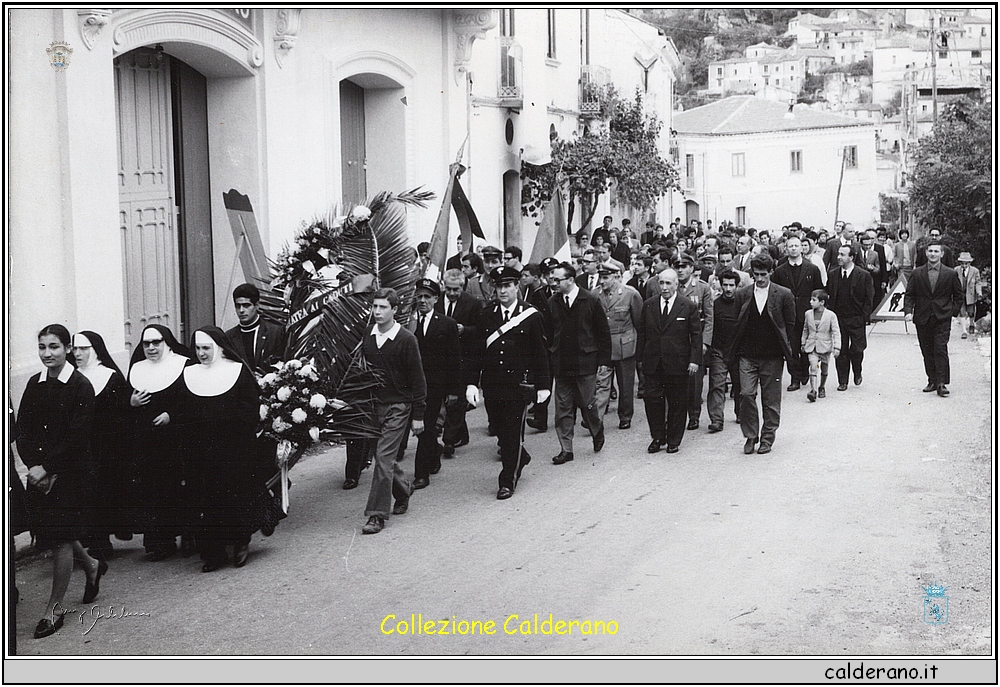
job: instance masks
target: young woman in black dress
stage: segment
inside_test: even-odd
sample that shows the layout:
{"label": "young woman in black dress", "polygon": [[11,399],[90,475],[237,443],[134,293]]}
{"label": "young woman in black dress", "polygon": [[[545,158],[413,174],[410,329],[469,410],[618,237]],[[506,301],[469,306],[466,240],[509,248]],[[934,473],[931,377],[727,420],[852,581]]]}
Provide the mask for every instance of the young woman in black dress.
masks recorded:
{"label": "young woman in black dress", "polygon": [[180,344],[167,327],[155,324],[144,328],[138,346],[132,356],[128,379],[131,389],[130,401],[132,420],[131,440],[135,472],[132,488],[141,503],[138,527],[144,534],[144,545],[150,561],[161,561],[173,555],[177,550],[176,537],[184,532],[189,524],[188,498],[185,492],[182,421],[187,397],[182,374],[185,366],[193,363],[189,350]]}
{"label": "young woman in black dress", "polygon": [[34,635],[36,639],[49,636],[62,627],[64,612],[58,609],[66,592],[73,568],[74,553],[83,564],[88,579],[82,603],[90,603],[97,597],[101,578],[108,568],[107,563],[92,558],[78,541],[83,534],[91,469],[90,439],[94,412],[94,392],[90,382],[73,367],[70,334],[63,325],[54,324],[46,327],[38,335],[39,356],[46,370],[32,377],[28,382],[19,407],[17,448],[21,459],[28,468],[28,486],[25,496],[38,546],[53,548],[53,581],[50,597]]}
{"label": "young woman in black dress", "polygon": [[126,518],[126,481],[130,472],[125,462],[127,448],[125,426],[129,404],[130,390],[120,370],[110,355],[102,337],[94,331],[81,331],[74,336],[73,351],[78,371],[90,381],[95,393],[94,418],[91,447],[94,464],[93,485],[97,492],[93,501],[94,507],[85,540],[89,554],[104,561],[114,554],[110,539],[111,534],[118,534],[121,539],[130,539],[132,530]]}

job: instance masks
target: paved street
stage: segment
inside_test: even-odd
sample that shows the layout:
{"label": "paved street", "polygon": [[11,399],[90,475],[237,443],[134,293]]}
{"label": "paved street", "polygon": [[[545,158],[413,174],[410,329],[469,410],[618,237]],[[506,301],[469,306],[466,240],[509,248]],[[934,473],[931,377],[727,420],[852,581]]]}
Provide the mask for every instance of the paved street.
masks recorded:
{"label": "paved street", "polygon": [[[527,444],[534,458],[511,501],[495,501],[499,466],[481,408],[469,416],[474,441],[413,497],[408,515],[390,518],[381,535],[360,535],[371,471],[356,491],[342,491],[344,452],[340,448],[309,456],[293,470],[292,511],[270,539],[255,535],[249,565],[202,575],[197,558],[145,562],[139,538],[122,544],[102,584],[99,611],[117,617],[100,619],[79,604],[85,577],[75,572],[66,601],[75,611],[61,631],[41,641],[30,637],[50,589],[50,563],[34,557],[19,566],[19,652],[28,655],[569,654],[932,655],[988,653],[991,639],[991,339],[961,341],[953,329],[951,397],[920,393],[925,381],[915,333],[904,334],[902,323],[880,323],[870,337],[863,385],[838,394],[833,373],[827,399],[807,404],[804,391],[784,393],[781,426],[771,455],[745,457],[729,403],[724,433],[709,436],[704,428],[687,433],[678,455],[645,453],[649,437],[640,401],[631,431],[621,432],[611,412],[606,449],[596,456],[578,430],[575,462],[555,467],[549,459],[558,451],[554,432],[530,435]],[[496,622],[495,635],[383,635],[379,625],[389,616]],[[504,634],[503,623],[513,613],[521,619],[616,622],[615,635]],[[949,622],[935,627],[923,621],[923,585],[948,585]]]}

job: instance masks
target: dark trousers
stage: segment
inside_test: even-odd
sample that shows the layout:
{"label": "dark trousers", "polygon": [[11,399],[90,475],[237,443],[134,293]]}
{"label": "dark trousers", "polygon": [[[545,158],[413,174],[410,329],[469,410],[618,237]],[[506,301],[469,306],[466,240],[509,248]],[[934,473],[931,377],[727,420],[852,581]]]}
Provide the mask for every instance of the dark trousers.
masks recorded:
{"label": "dark trousers", "polygon": [[618,404],[618,415],[620,422],[631,422],[634,412],[634,402],[635,356],[624,359],[613,361],[610,369],[605,373],[598,372],[596,384],[596,396],[598,407],[598,412],[603,416],[607,411],[610,400],[610,395],[613,385],[614,377],[617,376],[619,389]]}
{"label": "dark trousers", "polygon": [[[740,379],[740,425],[745,438],[760,439],[762,444],[772,444],[780,421],[780,409],[781,405],[783,362],[783,358],[753,358],[741,357],[739,361]],[[756,400],[758,385],[760,390],[763,427],[761,427]]]}
{"label": "dark trousers", "polygon": [[867,345],[866,336],[866,328],[863,320],[852,319],[845,321],[841,319],[840,324],[842,338],[841,353],[835,363],[837,371],[839,384],[847,384],[852,367],[856,376],[861,374],[864,354]]}
{"label": "dark trousers", "polygon": [[709,386],[707,401],[707,407],[710,423],[720,426],[724,426],[724,409],[726,398],[726,382],[727,376],[731,377],[733,388],[733,395],[735,399],[734,409],[737,417],[740,400],[740,379],[738,361],[733,360],[730,366],[726,365],[722,352],[714,348],[710,348],[708,352]]}
{"label": "dark trousers", "polygon": [[346,452],[345,479],[352,479],[357,480],[361,477],[361,472],[367,467],[374,452],[378,439],[356,439],[347,441]]}
{"label": "dark trousers", "polygon": [[442,448],[438,440],[438,432],[437,423],[443,403],[445,394],[443,390],[428,387],[426,401],[426,408],[423,416],[424,430],[418,437],[414,466],[414,479],[428,479],[431,473],[440,469]]}
{"label": "dark trousers", "polygon": [[[518,472],[518,453],[521,446],[522,419],[526,405],[524,400],[509,397],[513,394],[484,389],[484,405],[493,415],[499,444],[502,466],[498,481],[498,486],[513,489]],[[529,461],[530,457],[525,449],[521,452],[521,468]]]}
{"label": "dark trousers", "polygon": [[455,447],[460,444],[467,444],[470,440],[468,427],[466,422],[467,404],[465,397],[461,395],[456,403],[445,404],[445,421],[443,431],[442,442],[446,445]]}
{"label": "dark trousers", "polygon": [[801,348],[801,340],[804,327],[804,319],[796,319],[794,339],[789,342],[791,346],[793,357],[787,361],[787,368],[792,382],[798,381],[804,384],[809,381],[809,368],[808,355],[804,353]]}
{"label": "dark trousers", "polygon": [[704,380],[706,372],[706,367],[702,364],[694,376],[688,376],[688,389],[687,412],[689,417],[692,421],[699,420],[702,408],[702,395],[704,387]]}
{"label": "dark trousers", "polygon": [[950,365],[948,347],[951,329],[951,319],[937,320],[932,319],[925,325],[916,325],[917,336],[924,363],[925,370],[929,383],[939,385],[950,383]]}
{"label": "dark trousers", "polygon": [[686,428],[687,404],[689,393],[689,375],[666,375],[658,373],[645,376],[644,402],[651,438],[675,447],[681,443]]}

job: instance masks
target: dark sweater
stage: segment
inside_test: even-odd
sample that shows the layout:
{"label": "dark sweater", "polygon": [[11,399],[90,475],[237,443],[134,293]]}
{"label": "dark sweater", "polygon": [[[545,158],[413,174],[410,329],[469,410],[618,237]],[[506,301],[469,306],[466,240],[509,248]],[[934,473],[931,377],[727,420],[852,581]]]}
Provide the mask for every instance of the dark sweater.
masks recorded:
{"label": "dark sweater", "polygon": [[756,305],[751,296],[751,301],[748,305],[746,327],[740,350],[741,355],[750,358],[763,359],[784,358],[780,339],[770,319],[764,314],[759,313]]}
{"label": "dark sweater", "polygon": [[726,299],[721,295],[714,300],[714,326],[712,347],[720,351],[727,351],[732,345],[739,313],[735,298]]}
{"label": "dark sweater", "polygon": [[377,346],[374,335],[369,331],[364,338],[363,349],[366,360],[383,380],[383,384],[376,390],[376,398],[383,403],[411,403],[413,417],[422,417],[425,409],[426,399],[426,383],[419,351],[419,346],[415,336],[404,328],[400,328],[394,339],[386,340],[381,349]]}

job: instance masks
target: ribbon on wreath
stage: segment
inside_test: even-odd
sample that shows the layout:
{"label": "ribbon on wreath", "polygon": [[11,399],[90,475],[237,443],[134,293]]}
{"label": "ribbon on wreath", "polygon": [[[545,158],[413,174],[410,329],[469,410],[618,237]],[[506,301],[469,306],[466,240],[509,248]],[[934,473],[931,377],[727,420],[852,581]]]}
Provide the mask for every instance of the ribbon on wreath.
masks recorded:
{"label": "ribbon on wreath", "polygon": [[289,460],[294,452],[296,447],[294,443],[288,440],[279,440],[277,447],[276,460],[280,472],[281,499],[283,512],[287,515],[289,508],[288,479]]}

